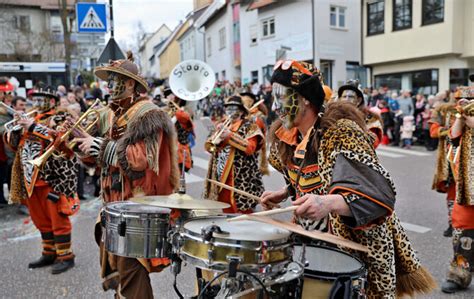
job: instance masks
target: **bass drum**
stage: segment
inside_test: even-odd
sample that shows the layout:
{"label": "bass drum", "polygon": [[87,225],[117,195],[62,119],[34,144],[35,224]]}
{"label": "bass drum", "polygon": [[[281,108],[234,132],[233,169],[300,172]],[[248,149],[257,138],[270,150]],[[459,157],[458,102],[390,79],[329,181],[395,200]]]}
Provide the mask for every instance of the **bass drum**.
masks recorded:
{"label": "bass drum", "polygon": [[302,299],[320,299],[335,298],[339,299],[354,298],[365,298],[366,269],[363,263],[358,259],[343,251],[333,248],[315,245],[306,245],[303,252],[303,245],[296,245],[294,248],[294,261],[300,262],[303,260],[305,265],[302,292]]}

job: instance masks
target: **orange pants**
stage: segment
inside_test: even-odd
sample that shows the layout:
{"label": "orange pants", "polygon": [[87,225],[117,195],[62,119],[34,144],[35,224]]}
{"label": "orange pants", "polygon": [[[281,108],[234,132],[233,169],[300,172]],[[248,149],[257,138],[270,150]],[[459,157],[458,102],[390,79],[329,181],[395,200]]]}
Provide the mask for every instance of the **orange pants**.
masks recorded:
{"label": "orange pants", "polygon": [[68,216],[59,213],[57,204],[47,198],[48,194],[53,191],[51,187],[47,185],[43,186],[35,186],[32,196],[27,201],[28,206],[31,218],[34,224],[41,233],[48,233],[52,232],[55,236],[66,235],[70,235],[72,227]]}

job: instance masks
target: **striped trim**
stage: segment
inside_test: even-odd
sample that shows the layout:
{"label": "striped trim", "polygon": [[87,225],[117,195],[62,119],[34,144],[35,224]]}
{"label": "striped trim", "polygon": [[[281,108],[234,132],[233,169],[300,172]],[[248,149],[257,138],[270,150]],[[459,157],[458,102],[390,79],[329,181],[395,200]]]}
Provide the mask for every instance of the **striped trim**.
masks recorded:
{"label": "striped trim", "polygon": [[104,139],[102,138],[94,138],[94,139],[91,145],[90,152],[90,156],[94,157],[98,157],[99,155],[101,146],[104,141]]}
{"label": "striped trim", "polygon": [[108,165],[117,166],[117,158],[116,151],[117,143],[114,141],[110,141],[106,146],[105,150],[104,151],[104,155],[103,159],[104,163]]}
{"label": "striped trim", "polygon": [[229,142],[229,144],[234,147],[244,152],[246,151],[248,145],[248,141],[240,136],[234,133],[232,133]]}

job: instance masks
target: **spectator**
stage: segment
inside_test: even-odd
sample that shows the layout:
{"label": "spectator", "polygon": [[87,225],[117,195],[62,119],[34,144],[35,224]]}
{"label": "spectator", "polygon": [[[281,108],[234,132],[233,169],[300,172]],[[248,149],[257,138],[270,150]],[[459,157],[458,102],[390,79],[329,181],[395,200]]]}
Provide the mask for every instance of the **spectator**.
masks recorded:
{"label": "spectator", "polygon": [[402,96],[398,98],[398,102],[403,116],[414,116],[414,108],[413,101],[411,97],[410,91],[406,90],[405,89],[402,93]]}
{"label": "spectator", "polygon": [[67,109],[69,107],[70,103],[67,97],[65,96],[60,96],[60,99],[59,108]]}
{"label": "spectator", "polygon": [[74,93],[76,102],[80,105],[81,112],[85,112],[87,110],[87,106],[84,100],[85,96],[84,91],[81,87],[77,87],[75,88],[74,89]]}
{"label": "spectator", "polygon": [[413,135],[413,131],[415,131],[415,127],[413,123],[414,122],[414,118],[412,115],[408,115],[403,117],[403,125],[401,128],[401,138],[403,142],[403,147],[407,149],[411,149]]}
{"label": "spectator", "polygon": [[26,99],[20,96],[17,96],[13,98],[12,103],[12,108],[17,111],[20,112],[25,112],[26,110],[26,106],[27,102]]}
{"label": "spectator", "polygon": [[57,94],[60,96],[66,96],[67,94],[67,90],[65,86],[63,85],[59,85],[57,88]]}

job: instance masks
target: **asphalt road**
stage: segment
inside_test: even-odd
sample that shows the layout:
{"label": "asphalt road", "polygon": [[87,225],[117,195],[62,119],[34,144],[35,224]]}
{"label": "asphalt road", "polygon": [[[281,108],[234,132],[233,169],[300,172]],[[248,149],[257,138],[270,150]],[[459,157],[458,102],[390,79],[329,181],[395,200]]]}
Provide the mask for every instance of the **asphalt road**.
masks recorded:
{"label": "asphalt road", "polygon": [[[100,205],[98,200],[82,201],[81,211],[73,219],[73,249],[76,256],[76,267],[60,275],[51,275],[49,268],[29,270],[26,264],[39,257],[41,252],[39,235],[28,217],[18,215],[15,207],[0,209],[0,298],[113,298],[112,292],[104,293],[101,288],[99,275],[98,250],[93,237],[93,227]],[[452,252],[450,239],[442,236],[442,232],[447,226],[447,215],[444,195],[436,193],[430,190],[434,167],[435,152],[427,152],[421,148],[415,148],[409,151],[398,148],[383,148],[377,150],[383,164],[394,177],[398,193],[396,211],[403,222],[423,264],[429,269],[440,283],[444,278]],[[194,150],[195,166],[187,177],[187,193],[197,198],[201,197],[209,156],[201,149],[206,131],[198,121],[197,128],[198,141]],[[151,275],[155,298],[177,298],[172,287],[173,277],[166,268],[163,272]],[[194,295],[194,273],[192,265],[186,265],[178,278],[178,286],[183,294]],[[438,291],[420,298],[474,298],[473,287],[468,290],[454,295],[447,295]],[[265,186],[267,190],[274,190],[282,186],[283,181],[280,175],[273,171],[270,176],[265,177]],[[92,186],[86,185],[86,189],[90,190]]]}

